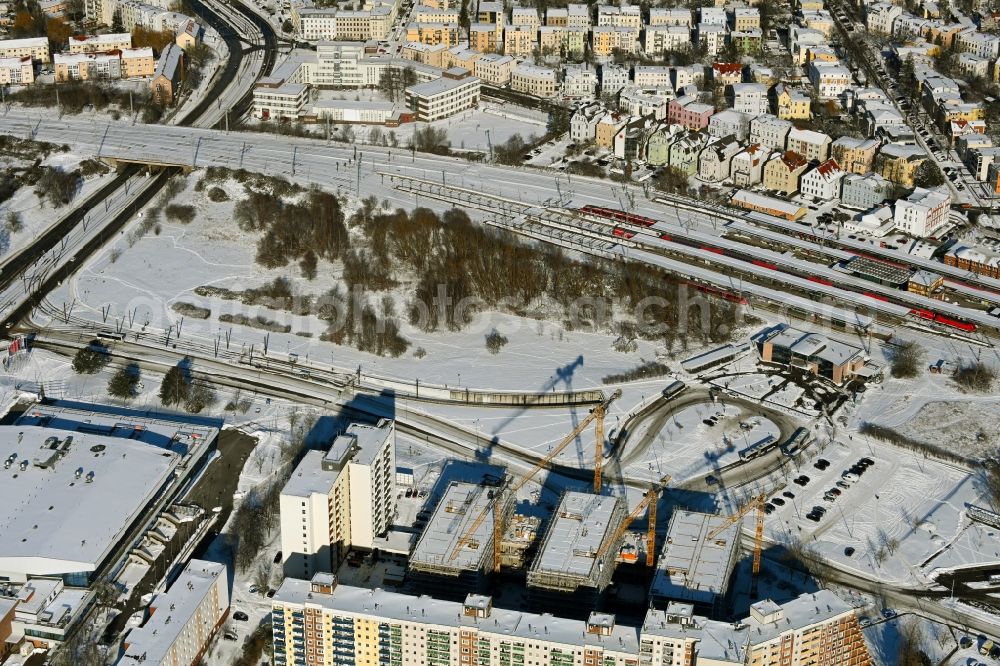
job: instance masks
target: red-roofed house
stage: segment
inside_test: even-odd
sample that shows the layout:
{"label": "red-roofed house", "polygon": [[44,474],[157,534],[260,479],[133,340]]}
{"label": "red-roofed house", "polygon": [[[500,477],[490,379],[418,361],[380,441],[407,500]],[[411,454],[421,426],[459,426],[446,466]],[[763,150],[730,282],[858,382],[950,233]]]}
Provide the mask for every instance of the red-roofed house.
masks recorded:
{"label": "red-roofed house", "polygon": [[804,174],[801,179],[800,188],[803,195],[826,200],[831,200],[839,197],[840,181],[846,175],[835,159],[829,159],[811,171]]}
{"label": "red-roofed house", "polygon": [[764,168],[763,183],[765,188],[788,195],[795,193],[799,188],[799,179],[808,167],[808,161],[801,155],[792,151],[787,151],[783,153],[777,153],[766,163]]}
{"label": "red-roofed house", "polygon": [[740,63],[713,63],[712,69],[714,86],[727,86],[742,82],[743,78],[743,65]]}

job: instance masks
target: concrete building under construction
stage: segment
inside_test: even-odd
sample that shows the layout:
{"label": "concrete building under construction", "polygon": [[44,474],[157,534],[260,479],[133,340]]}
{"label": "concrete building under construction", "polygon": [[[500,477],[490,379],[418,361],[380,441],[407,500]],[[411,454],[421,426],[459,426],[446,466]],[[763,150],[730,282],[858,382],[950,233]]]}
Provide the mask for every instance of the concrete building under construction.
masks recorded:
{"label": "concrete building under construction", "polygon": [[598,605],[602,594],[610,582],[618,553],[618,544],[611,543],[626,515],[626,503],[622,498],[577,492],[565,492],[556,511],[550,520],[538,553],[527,575],[527,584],[532,598],[541,608],[554,609],[569,615],[586,615]]}
{"label": "concrete building under construction", "polygon": [[[484,588],[487,574],[493,570],[494,558],[494,511],[500,511],[503,517],[509,516],[513,507],[513,499],[507,496],[500,508],[495,505],[501,495],[496,487],[462,482],[451,482],[433,513],[410,558],[410,579],[427,592],[437,597],[449,599],[464,599],[467,594],[481,592]],[[485,511],[485,518],[470,532],[477,520]]]}
{"label": "concrete building under construction", "polygon": [[671,517],[666,540],[659,556],[650,590],[650,601],[656,607],[665,608],[672,602],[692,603],[697,613],[711,616],[719,615],[738,556],[740,547],[741,521],[727,525],[727,516],[682,510],[676,510]]}
{"label": "concrete building under construction", "polygon": [[501,558],[501,565],[504,570],[522,570],[526,568],[532,551],[537,542],[542,521],[537,517],[515,513],[508,522],[501,544],[500,552]]}

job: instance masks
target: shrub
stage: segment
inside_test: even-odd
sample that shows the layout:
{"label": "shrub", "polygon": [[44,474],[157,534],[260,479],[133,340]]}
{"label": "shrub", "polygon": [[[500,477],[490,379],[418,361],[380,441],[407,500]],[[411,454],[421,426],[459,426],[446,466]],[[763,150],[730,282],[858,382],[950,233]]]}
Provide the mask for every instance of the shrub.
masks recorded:
{"label": "shrub", "polygon": [[494,355],[498,354],[503,347],[508,343],[508,338],[499,333],[495,328],[490,333],[486,335],[486,347],[489,352]]}
{"label": "shrub", "polygon": [[981,392],[989,391],[993,383],[995,376],[995,372],[992,367],[981,361],[972,362],[961,362],[951,376],[961,388]]}
{"label": "shrub", "polygon": [[208,191],[207,196],[210,201],[217,203],[228,201],[231,199],[224,189],[218,186],[214,186]]}
{"label": "shrub", "polygon": [[889,348],[891,376],[898,378],[911,378],[918,375],[924,353],[923,347],[913,340],[905,340],[894,346]]}
{"label": "shrub", "polygon": [[196,213],[195,207],[191,205],[177,204],[170,204],[164,209],[164,213],[168,220],[183,224],[189,224],[194,220]]}

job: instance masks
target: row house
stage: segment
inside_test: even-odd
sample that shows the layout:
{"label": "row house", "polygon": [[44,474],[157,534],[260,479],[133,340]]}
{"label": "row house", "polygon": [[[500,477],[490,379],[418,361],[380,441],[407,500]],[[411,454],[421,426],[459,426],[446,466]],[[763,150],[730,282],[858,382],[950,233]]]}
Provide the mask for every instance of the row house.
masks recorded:
{"label": "row house", "polygon": [[597,26],[625,27],[632,29],[637,32],[642,28],[642,18],[640,6],[627,4],[622,6],[608,5],[599,5],[597,11]]}
{"label": "row house", "polygon": [[769,114],[765,114],[751,120],[749,126],[749,136],[751,142],[760,144],[774,150],[784,150],[789,132],[793,127],[792,123]]}
{"label": "row house", "polygon": [[703,130],[707,128],[711,117],[716,109],[711,105],[699,102],[695,96],[686,95],[669,102],[667,112],[667,121],[672,124],[681,125],[690,130]]}
{"label": "row house", "polygon": [[696,37],[698,46],[703,48],[706,54],[710,56],[716,56],[722,49],[725,45],[726,41],[727,33],[726,27],[722,25],[703,23],[699,23],[696,30]]}
{"label": "row house", "polygon": [[586,28],[562,26],[542,26],[539,31],[539,45],[543,54],[557,54],[561,57],[580,57],[585,51],[589,36]]}
{"label": "row house", "polygon": [[559,91],[559,83],[557,70],[523,62],[516,65],[511,72],[511,90],[542,98],[549,98],[555,96]]}
{"label": "row house", "polygon": [[831,156],[848,172],[859,174],[865,174],[872,170],[876,153],[880,144],[878,140],[871,138],[855,138],[847,136],[843,136],[834,141],[831,145]]}
{"label": "row house", "polygon": [[903,15],[903,8],[898,5],[892,4],[888,2],[878,2],[867,5],[865,12],[865,20],[866,26],[869,32],[876,35],[888,36],[893,34],[893,27],[896,20]]}
{"label": "row house", "polygon": [[786,144],[787,149],[801,154],[811,161],[821,162],[827,160],[832,141],[830,137],[823,133],[810,130],[805,130],[793,127],[789,132]]}
{"label": "row house", "polygon": [[601,90],[603,95],[617,95],[630,81],[630,70],[626,66],[611,64],[602,64],[600,70],[600,80]]}
{"label": "row house", "polygon": [[782,153],[777,153],[764,165],[763,184],[765,188],[789,196],[798,191],[799,187],[799,179],[808,167],[808,161],[800,154],[790,151],[786,151]]}
{"label": "row house", "polygon": [[890,181],[875,173],[860,174],[856,173],[848,173],[842,178],[840,197],[841,203],[845,206],[862,210],[869,210],[881,204],[892,197],[894,186]]}
{"label": "row house", "polygon": [[737,187],[750,187],[760,184],[763,178],[763,169],[771,151],[765,147],[752,143],[732,158],[730,169],[730,179]]}
{"label": "row house", "polygon": [[838,99],[852,84],[852,76],[850,70],[839,63],[816,60],[810,62],[808,72],[810,81],[817,92],[820,99]]}
{"label": "row house", "polygon": [[591,66],[584,64],[570,64],[565,66],[563,73],[562,93],[565,97],[576,98],[591,98],[595,96],[598,80],[596,72]]}
{"label": "row house", "polygon": [[701,153],[713,138],[704,132],[688,132],[681,134],[669,147],[669,167],[679,170],[689,176],[695,175],[698,171],[699,165],[698,161]]}
{"label": "row house", "polygon": [[743,67],[742,63],[727,63],[715,62],[712,66],[713,85],[717,87],[724,87],[734,85],[743,82]]}
{"label": "row house", "polygon": [[750,118],[747,115],[732,109],[726,109],[714,114],[710,117],[708,130],[711,135],[717,138],[733,135],[740,141],[744,141],[747,139]]}
{"label": "row house", "polygon": [[485,54],[474,62],[473,71],[475,76],[484,82],[496,86],[505,86],[509,84],[515,64],[515,59],[508,55],[492,54]]}
{"label": "row house", "polygon": [[592,50],[595,55],[601,57],[612,55],[616,50],[628,54],[634,54],[638,52],[639,31],[629,27],[617,26],[598,26],[591,29]]}
{"label": "row house", "polygon": [[832,200],[838,198],[840,191],[840,181],[846,175],[835,159],[829,159],[814,169],[804,174],[801,179],[800,186],[801,194],[823,200]]}
{"label": "row house", "polygon": [[662,26],[681,26],[690,29],[693,27],[692,11],[681,8],[674,9],[662,8],[651,8],[649,11],[649,26],[657,27]]}
{"label": "row house", "polygon": [[928,157],[926,153],[918,147],[910,145],[887,144],[880,149],[875,159],[875,171],[885,178],[904,187],[913,187],[913,181],[916,170]]}
{"label": "row house", "polygon": [[769,109],[769,92],[766,85],[754,83],[738,83],[731,86],[729,93],[730,105],[734,110],[744,113],[751,117],[755,117],[767,113]]}
{"label": "row house", "polygon": [[[531,55],[534,50],[538,45],[537,37],[538,33],[532,28],[528,26],[508,26],[503,33],[503,54],[515,57],[527,57]],[[546,51],[542,50],[543,55],[547,55]],[[470,31],[470,41],[472,40]]]}
{"label": "row house", "polygon": [[729,135],[718,139],[704,149],[699,157],[699,167],[698,174],[701,179],[710,182],[719,182],[729,178],[732,158],[743,150],[740,142],[735,136]]}
{"label": "row house", "polygon": [[772,91],[775,115],[780,119],[786,120],[807,119],[811,117],[811,98],[801,91],[781,82]]}
{"label": "row house", "polygon": [[644,30],[643,47],[645,55],[652,57],[658,56],[670,51],[680,51],[688,49],[691,44],[691,35],[689,27],[669,25],[667,26],[649,26]]}

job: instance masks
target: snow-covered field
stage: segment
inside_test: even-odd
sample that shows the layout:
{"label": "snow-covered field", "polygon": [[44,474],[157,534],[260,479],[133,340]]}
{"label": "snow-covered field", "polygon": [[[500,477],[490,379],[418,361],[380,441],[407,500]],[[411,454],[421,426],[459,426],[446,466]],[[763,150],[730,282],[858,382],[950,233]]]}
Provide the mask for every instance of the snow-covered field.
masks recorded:
{"label": "snow-covered field", "polygon": [[[17,213],[23,225],[21,230],[10,234],[10,242],[7,252],[13,252],[30,244],[51,225],[57,222],[72,210],[73,206],[84,199],[111,179],[113,175],[110,171],[105,175],[97,175],[84,179],[71,204],[60,208],[53,208],[49,203],[42,201],[36,193],[34,187],[21,186],[10,199],[0,204],[0,220],[6,229],[6,221],[9,213]],[[41,161],[43,165],[57,167],[68,172],[77,169],[85,158],[72,152],[54,152]]]}
{"label": "snow-covered field", "polygon": [[[259,329],[219,323],[221,314],[261,315],[292,327],[290,333],[270,333],[269,348],[278,353],[297,353],[301,357],[375,375],[413,379],[432,384],[536,391],[599,388],[604,376],[629,370],[656,356],[654,344],[640,340],[636,352],[616,353],[611,347],[614,337],[607,333],[566,330],[561,324],[484,311],[464,330],[426,333],[401,320],[403,334],[412,344],[407,354],[398,358],[381,357],[318,340],[328,324],[315,316],[300,316],[263,307],[247,307],[235,301],[197,296],[193,290],[204,285],[240,290],[269,283],[278,277],[288,277],[297,293],[320,296],[340,281],[340,265],[321,262],[318,276],[313,282],[301,277],[297,266],[268,270],[254,263],[255,242],[232,221],[233,202],[214,203],[193,189],[196,176],[178,198],[199,208],[198,218],[188,226],[163,220],[155,230],[129,248],[124,238],[95,256],[49,297],[52,304],[73,303],[73,315],[103,321],[102,308],[110,305],[112,320],[131,312],[137,327],[148,323],[148,328],[163,330],[180,325],[182,317],[170,307],[180,301],[212,309],[209,319],[183,318],[182,339],[198,338],[205,346],[232,328],[231,346],[262,345],[265,333]],[[485,349],[485,335],[495,328],[510,340],[497,356]],[[225,187],[233,200],[241,195],[241,186],[231,181]],[[406,308],[406,290],[395,291],[398,312]],[[421,359],[412,354],[419,347],[427,352]]]}

